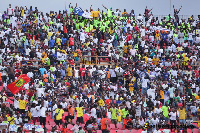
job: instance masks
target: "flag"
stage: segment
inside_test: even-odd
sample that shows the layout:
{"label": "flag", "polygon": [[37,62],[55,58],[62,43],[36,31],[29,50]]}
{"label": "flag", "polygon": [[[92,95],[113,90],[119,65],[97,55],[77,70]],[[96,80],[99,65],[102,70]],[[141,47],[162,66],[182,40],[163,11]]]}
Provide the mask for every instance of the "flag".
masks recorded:
{"label": "flag", "polygon": [[13,82],[8,85],[7,86],[8,89],[14,94],[16,94],[23,86],[23,85],[27,84],[30,80],[30,78],[25,74],[23,74],[19,76],[16,81]]}
{"label": "flag", "polygon": [[74,8],[74,13],[78,15],[79,16],[81,16],[87,18],[92,18],[90,15],[92,14],[89,12],[83,11],[79,6],[78,8]]}
{"label": "flag", "polygon": [[80,16],[82,16],[84,12],[79,6],[78,8],[74,8],[74,13]]}

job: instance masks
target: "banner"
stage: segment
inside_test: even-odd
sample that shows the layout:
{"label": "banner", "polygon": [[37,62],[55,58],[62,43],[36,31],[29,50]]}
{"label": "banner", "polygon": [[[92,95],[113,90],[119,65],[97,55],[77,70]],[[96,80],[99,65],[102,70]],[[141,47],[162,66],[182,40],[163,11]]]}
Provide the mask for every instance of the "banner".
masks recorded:
{"label": "banner", "polygon": [[7,88],[14,94],[16,94],[23,86],[23,85],[27,84],[30,80],[30,78],[25,74],[23,74],[19,76],[16,81],[12,82],[11,84],[7,85]]}

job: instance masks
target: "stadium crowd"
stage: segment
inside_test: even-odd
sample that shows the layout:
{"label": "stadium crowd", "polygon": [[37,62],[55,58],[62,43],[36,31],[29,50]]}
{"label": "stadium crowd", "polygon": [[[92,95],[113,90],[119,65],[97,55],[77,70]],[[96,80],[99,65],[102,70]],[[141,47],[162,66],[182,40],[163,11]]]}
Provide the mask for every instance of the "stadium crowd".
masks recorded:
{"label": "stadium crowd", "polygon": [[[84,11],[76,6],[72,7],[70,2],[69,9],[57,12],[51,11],[47,13],[40,12],[37,7],[18,7],[12,8],[11,3],[5,12],[0,14],[0,85],[1,90],[0,99],[1,114],[0,119],[0,128],[2,133],[7,132],[56,132],[95,133],[120,132],[124,132],[161,133],[198,131],[198,122],[200,115],[199,69],[200,53],[199,19],[192,16],[187,19],[180,19],[178,15],[181,9],[174,9],[174,14],[166,16],[160,20],[159,18],[154,18],[152,11],[146,7],[144,14],[135,15],[134,10],[128,13],[125,8],[123,12],[118,9],[106,8],[103,4],[104,10],[93,10],[91,5],[90,10]],[[21,90],[13,95],[7,87],[7,85],[15,81],[21,74],[26,74],[32,80],[27,84],[25,84]],[[40,129],[33,128],[27,131],[24,124],[40,125]]]}

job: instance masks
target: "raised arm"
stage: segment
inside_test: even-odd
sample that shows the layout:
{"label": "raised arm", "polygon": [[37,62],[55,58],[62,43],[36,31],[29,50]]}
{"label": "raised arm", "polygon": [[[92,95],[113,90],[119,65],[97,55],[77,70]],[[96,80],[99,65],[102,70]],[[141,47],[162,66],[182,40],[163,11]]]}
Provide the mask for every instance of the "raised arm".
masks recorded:
{"label": "raised arm", "polygon": [[77,7],[77,2],[75,7],[76,9]]}
{"label": "raised arm", "polygon": [[150,12],[154,9],[153,8],[148,11]]}
{"label": "raised arm", "polygon": [[71,8],[71,2],[69,5],[69,8]]}
{"label": "raised arm", "polygon": [[181,6],[178,12],[180,12],[180,11],[182,7],[183,6]]}
{"label": "raised arm", "polygon": [[92,10],[92,4],[90,7],[90,13]]}
{"label": "raised arm", "polygon": [[102,4],[103,7],[107,10],[109,9],[107,8]]}

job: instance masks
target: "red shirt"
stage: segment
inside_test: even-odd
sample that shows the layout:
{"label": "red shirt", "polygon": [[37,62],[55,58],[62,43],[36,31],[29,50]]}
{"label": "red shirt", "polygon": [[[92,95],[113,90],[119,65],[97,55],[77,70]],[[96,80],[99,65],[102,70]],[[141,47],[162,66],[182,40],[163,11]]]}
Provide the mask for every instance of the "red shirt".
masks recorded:
{"label": "red shirt", "polygon": [[105,103],[108,105],[110,105],[112,102],[112,100],[108,99],[104,101],[106,102]]}
{"label": "red shirt", "polygon": [[81,73],[81,76],[85,76],[86,68],[80,68],[79,72]]}
{"label": "red shirt", "polygon": [[70,86],[70,83],[68,82],[66,82],[66,86]]}
{"label": "red shirt", "polygon": [[30,97],[32,97],[34,94],[34,92],[29,92],[28,95]]}
{"label": "red shirt", "polygon": [[74,63],[73,60],[68,60],[68,61],[73,67]]}
{"label": "red shirt", "polygon": [[194,70],[195,77],[198,78],[199,76],[199,71],[198,70]]}

